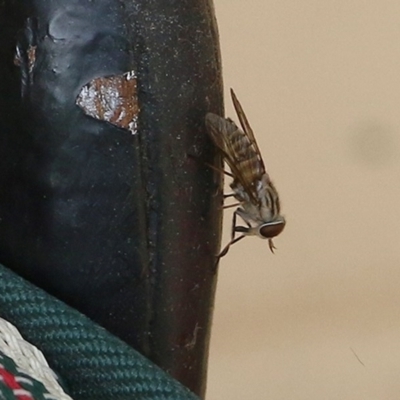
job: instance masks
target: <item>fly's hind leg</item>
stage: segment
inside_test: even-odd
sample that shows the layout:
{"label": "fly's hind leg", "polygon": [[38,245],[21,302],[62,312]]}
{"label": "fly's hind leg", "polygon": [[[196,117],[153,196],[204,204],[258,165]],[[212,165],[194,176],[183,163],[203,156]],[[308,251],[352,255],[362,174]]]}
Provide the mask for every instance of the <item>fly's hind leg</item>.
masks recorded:
{"label": "fly's hind leg", "polygon": [[234,175],[232,173],[225,170],[217,167],[209,163],[205,162],[205,166],[206,165],[210,168],[216,171],[226,175],[232,178],[234,178]]}
{"label": "fly's hind leg", "polygon": [[[234,178],[234,176],[231,172],[227,171],[222,168],[217,167],[207,162],[201,161],[202,163],[215,171],[219,172],[228,176],[232,178]],[[192,159],[198,160],[200,159],[199,156],[195,155],[196,154],[187,153],[187,156]]]}

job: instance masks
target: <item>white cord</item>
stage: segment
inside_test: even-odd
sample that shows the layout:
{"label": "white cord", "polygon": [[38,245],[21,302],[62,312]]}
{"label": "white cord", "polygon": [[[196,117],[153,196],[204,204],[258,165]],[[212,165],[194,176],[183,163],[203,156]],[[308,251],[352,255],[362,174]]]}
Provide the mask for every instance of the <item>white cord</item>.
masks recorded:
{"label": "white cord", "polygon": [[15,363],[19,372],[26,374],[39,381],[45,386],[49,393],[45,397],[50,400],[73,400],[63,390],[59,384],[56,375],[49,366],[44,356],[36,347],[24,340],[16,328],[4,319],[0,318],[0,352],[12,359]]}

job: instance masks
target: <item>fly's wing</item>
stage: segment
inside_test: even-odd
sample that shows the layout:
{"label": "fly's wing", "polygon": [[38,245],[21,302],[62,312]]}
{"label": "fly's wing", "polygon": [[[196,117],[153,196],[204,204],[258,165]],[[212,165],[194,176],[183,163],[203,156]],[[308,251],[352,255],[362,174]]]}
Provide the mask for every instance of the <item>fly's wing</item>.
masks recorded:
{"label": "fly's wing", "polygon": [[257,187],[265,171],[263,162],[256,146],[255,147],[251,140],[243,131],[239,129],[233,121],[221,117],[215,114],[209,113],[206,116],[206,124],[207,130],[214,143],[221,151],[234,176],[234,179],[238,181],[248,195],[252,203],[256,205],[260,205],[260,200],[258,194]]}
{"label": "fly's wing", "polygon": [[219,149],[230,168],[235,178],[239,173],[236,165],[234,156],[228,151],[226,143],[226,137],[229,133],[236,129],[236,127],[231,121],[209,112],[206,116],[206,125],[207,131],[213,142],[215,146]]}
{"label": "fly's wing", "polygon": [[243,131],[248,138],[250,142],[254,147],[255,152],[259,155],[259,160],[265,173],[265,166],[253,132],[252,128],[251,128],[243,109],[234,92],[231,87],[230,91],[235,110],[238,116]]}
{"label": "fly's wing", "polygon": [[230,167],[230,161],[229,156],[226,152],[225,147],[225,142],[223,136],[226,135],[228,130],[231,129],[230,125],[226,119],[219,116],[213,113],[207,113],[206,116],[205,121],[207,132],[212,140],[214,144],[222,153],[225,159]]}

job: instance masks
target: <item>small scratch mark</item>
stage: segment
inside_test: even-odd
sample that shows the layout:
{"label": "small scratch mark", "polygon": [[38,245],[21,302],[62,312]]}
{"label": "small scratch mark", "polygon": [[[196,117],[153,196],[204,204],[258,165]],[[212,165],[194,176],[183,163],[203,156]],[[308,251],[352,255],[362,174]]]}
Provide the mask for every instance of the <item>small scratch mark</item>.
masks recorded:
{"label": "small scratch mark", "polygon": [[193,333],[193,337],[192,338],[189,342],[185,344],[185,348],[192,350],[195,346],[197,341],[198,333],[199,330],[202,329],[199,325],[200,324],[196,323]]}
{"label": "small scratch mark", "polygon": [[350,347],[350,349],[356,358],[360,363],[361,364],[365,367],[365,365],[358,356],[354,350]]}

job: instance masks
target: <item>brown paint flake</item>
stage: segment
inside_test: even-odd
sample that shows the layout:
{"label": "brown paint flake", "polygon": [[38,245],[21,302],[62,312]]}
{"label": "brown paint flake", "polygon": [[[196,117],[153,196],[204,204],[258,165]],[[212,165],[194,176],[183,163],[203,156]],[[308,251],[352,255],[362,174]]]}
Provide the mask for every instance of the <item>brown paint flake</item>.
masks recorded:
{"label": "brown paint flake", "polygon": [[35,64],[36,58],[36,52],[37,46],[30,46],[28,49],[27,56],[28,54],[28,63],[29,73],[32,73],[33,68]]}
{"label": "brown paint flake", "polygon": [[76,103],[86,114],[99,120],[108,122],[118,127],[129,130],[133,134],[137,134],[137,118],[139,110],[137,96],[137,84],[135,72],[131,71],[120,75],[95,78],[82,88],[77,98]]}
{"label": "brown paint flake", "polygon": [[[33,70],[35,64],[36,58],[36,52],[37,46],[29,46],[29,47],[26,53],[28,64],[28,70],[29,74],[31,74]],[[21,67],[23,64],[23,56],[20,48],[18,46],[14,57],[14,65]]]}

